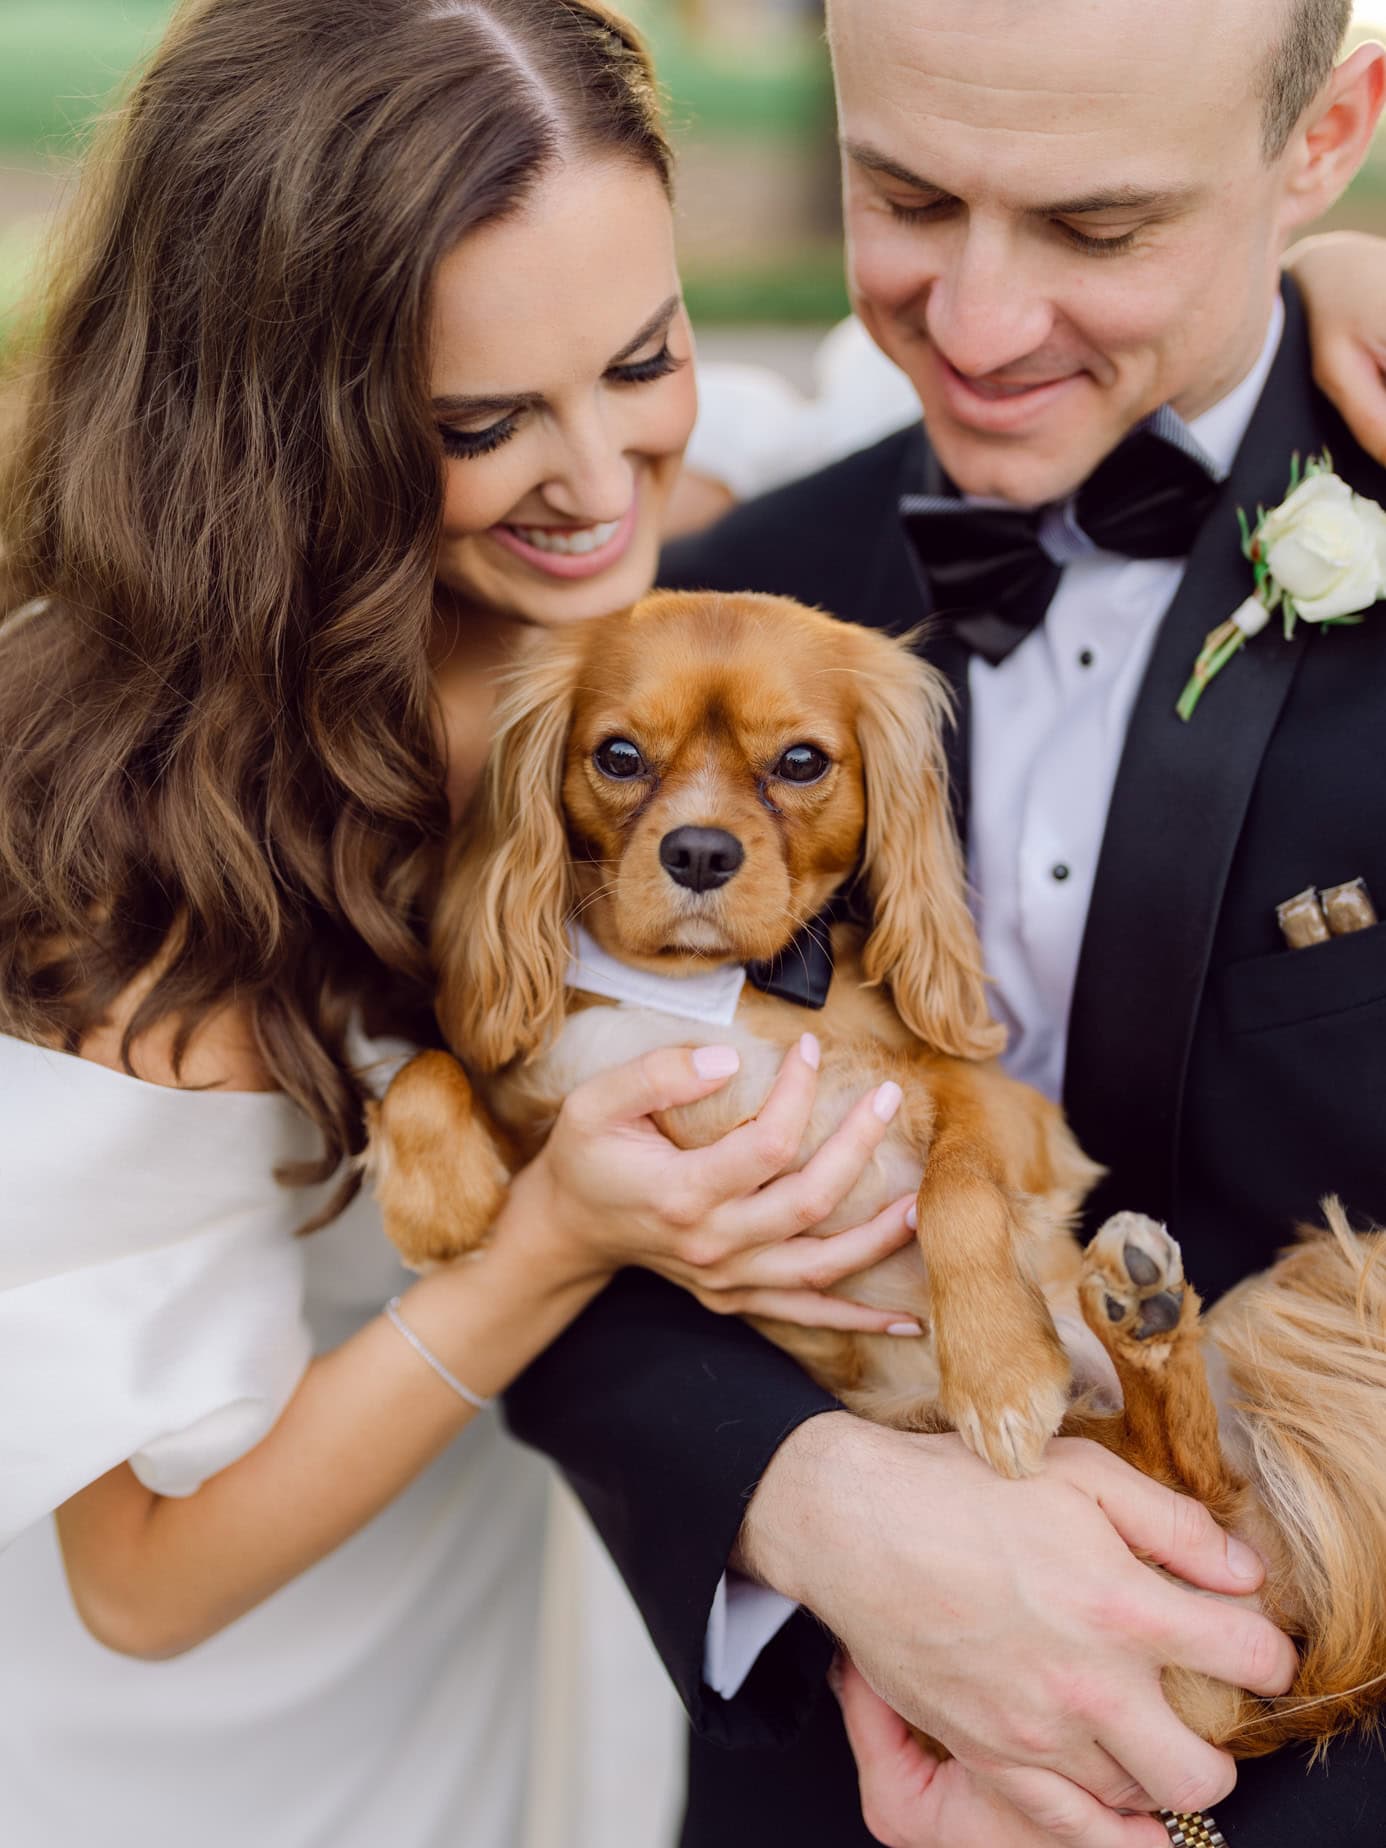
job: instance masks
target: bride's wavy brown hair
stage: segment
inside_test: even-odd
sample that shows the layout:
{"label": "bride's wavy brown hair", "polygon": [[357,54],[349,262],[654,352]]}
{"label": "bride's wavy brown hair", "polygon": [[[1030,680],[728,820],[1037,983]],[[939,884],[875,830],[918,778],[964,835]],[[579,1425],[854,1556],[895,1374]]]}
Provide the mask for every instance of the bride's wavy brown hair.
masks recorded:
{"label": "bride's wavy brown hair", "polygon": [[589,0],[198,0],[183,9],[91,161],[29,359],[26,403],[0,501],[0,1030],[74,1051],[136,977],[154,975],[127,1025],[122,1052],[159,1021],[175,1025],[175,1069],[197,1024],[232,1001],[245,1011],[268,1074],[322,1129],[323,1158],[284,1178],[322,1182],[362,1146],[363,1084],[348,1062],[347,1027],[356,1009],[387,996],[394,1019],[415,1026],[431,1012],[424,914],[448,815],[427,670],[443,465],[426,386],[430,283],[440,257],[472,230],[515,212],[552,164],[577,152],[633,160],[670,179],[653,75],[643,44],[626,22]]}

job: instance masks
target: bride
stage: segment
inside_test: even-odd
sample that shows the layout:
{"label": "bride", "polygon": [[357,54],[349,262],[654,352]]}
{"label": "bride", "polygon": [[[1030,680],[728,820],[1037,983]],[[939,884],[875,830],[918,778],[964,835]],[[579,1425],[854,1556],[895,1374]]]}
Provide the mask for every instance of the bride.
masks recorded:
{"label": "bride", "polygon": [[[775,1147],[794,1144],[812,1101],[816,1046],[792,1054],[761,1119],[697,1155],[664,1144],[647,1113],[715,1090],[730,1062],[669,1052],[575,1095],[477,1260],[412,1282],[394,1263],[362,1173],[362,1110],[402,1052],[433,1037],[423,926],[438,849],[486,756],[493,675],[522,634],[626,606],[647,589],[695,412],[691,340],[674,264],[668,158],[645,50],[625,23],[586,0],[203,0],[184,9],[94,162],[57,271],[0,509],[0,1166],[0,1753],[0,1836],[25,1848],[148,1848],[188,1835],[206,1847],[505,1848],[518,1838],[530,1709],[543,1475],[483,1408],[624,1264],[648,1265],[718,1307],[880,1330],[899,1318],[822,1295],[823,1246],[786,1236],[806,1187],[846,1194],[883,1128],[867,1095],[808,1176],[776,1176]],[[904,1203],[828,1245],[839,1277],[909,1238]],[[682,1207],[695,1198],[718,1228],[721,1264],[691,1263]],[[1354,355],[1350,312],[1326,330]]]}

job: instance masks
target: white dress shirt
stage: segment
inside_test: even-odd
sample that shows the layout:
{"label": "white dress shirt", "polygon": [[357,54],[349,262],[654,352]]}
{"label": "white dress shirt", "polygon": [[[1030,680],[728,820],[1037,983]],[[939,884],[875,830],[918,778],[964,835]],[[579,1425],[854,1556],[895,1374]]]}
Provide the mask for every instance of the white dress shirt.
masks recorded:
{"label": "white dress shirt", "polygon": [[[1046,525],[1041,540],[1065,570],[1044,621],[997,667],[974,655],[968,667],[971,717],[968,864],[994,1012],[1009,1030],[1005,1069],[1057,1101],[1062,1093],[1068,1024],[1080,951],[1112,791],[1133,708],[1159,629],[1183,579],[1185,560],[1129,560],[1097,549],[1060,511]],[[1229,472],[1261,394],[1282,336],[1285,312],[1278,297],[1264,347],[1254,368],[1228,396],[1189,426],[1200,446],[1224,474]]]}
{"label": "white dress shirt", "polygon": [[[1005,1069],[1057,1101],[1062,1093],[1068,1023],[1079,956],[1111,795],[1135,700],[1161,623],[1181,586],[1185,560],[1130,560],[1098,549],[1076,526],[1069,507],[1054,510],[1040,537],[1064,573],[1044,621],[997,667],[976,656],[969,664],[970,740],[969,874],[995,1014],[1008,1028]],[[719,1585],[706,1638],[704,1675],[709,1686],[729,1700],[738,1692],[755,1661],[795,1608],[788,1600],[731,1572]],[[1266,382],[1283,334],[1285,309],[1277,296],[1263,349],[1254,367],[1230,394],[1188,426],[1202,450],[1223,474],[1229,473]],[[802,472],[786,455],[782,479]]]}

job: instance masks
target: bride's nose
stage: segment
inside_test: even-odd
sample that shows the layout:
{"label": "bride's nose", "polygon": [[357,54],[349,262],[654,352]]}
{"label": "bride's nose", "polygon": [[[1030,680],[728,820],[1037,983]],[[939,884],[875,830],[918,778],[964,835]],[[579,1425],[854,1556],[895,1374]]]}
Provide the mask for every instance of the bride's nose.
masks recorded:
{"label": "bride's nose", "polygon": [[634,472],[631,458],[622,445],[620,431],[597,408],[577,423],[568,425],[559,433],[550,473],[542,488],[543,497],[564,519],[593,524],[619,520],[628,512],[634,491]]}

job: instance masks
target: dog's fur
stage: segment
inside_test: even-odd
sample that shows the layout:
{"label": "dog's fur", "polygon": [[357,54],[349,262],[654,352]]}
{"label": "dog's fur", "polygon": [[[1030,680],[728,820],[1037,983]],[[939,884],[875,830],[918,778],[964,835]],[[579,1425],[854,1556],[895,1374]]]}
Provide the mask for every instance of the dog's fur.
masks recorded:
{"label": "dog's fur", "polygon": [[[905,1101],[866,1174],[820,1230],[858,1223],[917,1187],[920,1242],[838,1287],[843,1295],[916,1314],[929,1333],[917,1341],[762,1324],[853,1411],[911,1430],[952,1428],[1003,1473],[1030,1474],[1059,1426],[1104,1441],[1145,1471],[1198,1496],[1272,1558],[1266,1608],[1309,1642],[1291,1698],[1268,1704],[1206,1682],[1171,1676],[1171,1695],[1202,1733],[1249,1755],[1296,1737],[1321,1738],[1372,1711],[1386,1654],[1386,1474],[1374,1436],[1386,1386],[1386,1285],[1375,1239],[1354,1239],[1340,1220],[1229,1297],[1203,1326],[1172,1240],[1150,1223],[1122,1215],[1082,1254],[1070,1230],[1098,1170],[1082,1154],[1054,1105],[1002,1074],[948,801],[942,742],[947,692],[907,645],[777,598],[656,594],[633,610],[548,638],[514,677],[483,786],[446,878],[434,933],[443,1034],[485,1091],[483,1115],[459,1066],[445,1054],[422,1054],[397,1077],[373,1123],[372,1158],[389,1233],[420,1266],[475,1248],[494,1219],[512,1168],[539,1147],[567,1093],[584,1079],[655,1046],[729,1040],[742,1052],[739,1076],[716,1095],[660,1123],[680,1146],[703,1146],[758,1113],[786,1049],[810,1026],[824,1042],[823,1069],[802,1165],[871,1083],[896,1078]],[[578,916],[606,950],[634,966],[672,974],[771,957],[855,877],[871,901],[873,927],[834,926],[836,977],[821,1015],[746,989],[730,1029],[594,1001],[565,987],[568,922]],[[720,890],[692,893],[664,872],[659,843],[683,825],[723,828],[743,845],[744,864]],[[593,757],[613,737],[638,745],[647,773],[618,782]],[[776,774],[785,751],[805,742],[827,755],[826,774],[806,785]],[[1105,1416],[1094,1393],[1078,1393],[1058,1327],[1088,1378],[1119,1385],[1125,1409]],[[1225,1392],[1221,1427],[1203,1358],[1213,1348]]]}

